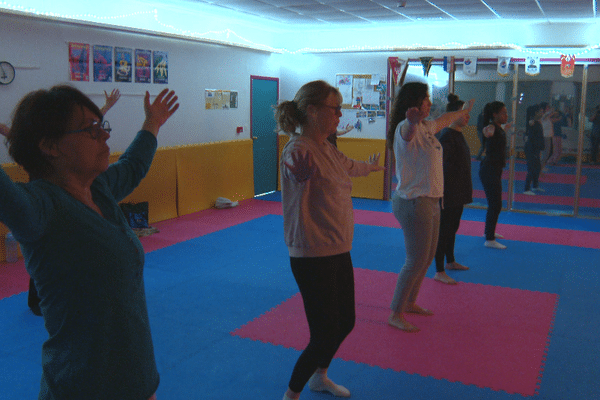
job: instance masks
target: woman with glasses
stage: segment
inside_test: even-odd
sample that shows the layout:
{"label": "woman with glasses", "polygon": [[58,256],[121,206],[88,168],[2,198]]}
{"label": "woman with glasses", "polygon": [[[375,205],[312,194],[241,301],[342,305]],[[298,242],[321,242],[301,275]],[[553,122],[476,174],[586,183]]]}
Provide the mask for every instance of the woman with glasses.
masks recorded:
{"label": "woman with glasses", "polygon": [[160,128],[179,107],[174,91],[163,90],[151,104],[147,91],[144,99],[145,121],[133,142],[117,162],[109,166],[109,127],[100,110],[87,96],[71,86],[55,86],[48,90],[38,90],[25,96],[15,110],[7,142],[10,156],[35,179],[28,183],[13,183],[4,171],[0,169],[0,221],[7,225],[21,245],[28,272],[35,282],[40,299],[40,306],[49,336],[42,348],[42,375],[39,399],[153,399],[159,382],[147,313],[143,279],[144,251],[135,234],[129,227],[117,203],[132,192],[148,171],[157,146],[157,135]]}
{"label": "woman with glasses", "polygon": [[[41,310],[39,304],[40,300],[32,278],[30,278],[28,296],[28,305],[33,314],[37,316],[41,316]],[[104,90],[105,100],[105,104],[99,109],[103,116],[104,116],[120,98],[120,91],[117,89],[113,89],[111,93],[109,94]],[[4,124],[5,129],[3,130],[0,123],[0,133],[7,137],[9,130]],[[104,121],[104,127],[110,134],[110,126],[107,121]]]}
{"label": "woman with glasses", "polygon": [[306,383],[312,391],[324,391],[340,397],[350,397],[349,390],[331,381],[327,375],[327,369],[338,348],[354,327],[355,315],[353,266],[350,255],[354,227],[351,195],[352,183],[350,177],[367,175],[371,172],[383,170],[378,164],[379,156],[372,156],[369,162],[362,162],[349,159],[327,140],[328,136],[336,133],[341,113],[342,97],[338,89],[323,81],[313,81],[302,86],[292,101],[285,101],[278,105],[275,115],[279,128],[290,136],[290,140],[283,149],[280,166],[285,241],[288,247],[292,271],[302,296],[310,333],[310,341],[295,365],[284,400],[298,399]]}
{"label": "woman with glasses", "polygon": [[387,134],[387,147],[394,152],[396,177],[399,182],[392,196],[392,210],[402,227],[406,251],[405,263],[400,271],[390,308],[389,325],[407,332],[418,332],[420,329],[405,319],[405,313],[410,313],[428,316],[433,315],[431,311],[416,304],[418,293],[428,268],[435,256],[438,241],[440,218],[440,200],[444,195],[442,152],[442,147],[435,134],[459,119],[467,117],[473,106],[473,100],[466,104],[462,110],[447,112],[432,120],[426,120],[430,113],[431,105],[428,84],[420,82],[410,82],[402,86],[394,102],[390,117],[390,125]]}

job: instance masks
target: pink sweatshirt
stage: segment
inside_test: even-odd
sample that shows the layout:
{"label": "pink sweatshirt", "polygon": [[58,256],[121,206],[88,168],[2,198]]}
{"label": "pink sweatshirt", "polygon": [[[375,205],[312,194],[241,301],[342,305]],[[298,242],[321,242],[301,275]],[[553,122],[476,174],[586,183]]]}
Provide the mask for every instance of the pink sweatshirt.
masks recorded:
{"label": "pink sweatshirt", "polygon": [[[340,254],[351,251],[354,225],[353,218],[353,209],[351,197],[352,183],[350,177],[366,176],[372,171],[367,163],[353,160],[347,157],[326,140],[322,145],[303,135],[293,135],[283,150],[280,163],[284,225],[284,237],[291,257],[322,257]],[[298,182],[283,162],[293,165],[291,154],[295,152],[303,155],[309,151],[316,169],[311,178],[303,182]]]}

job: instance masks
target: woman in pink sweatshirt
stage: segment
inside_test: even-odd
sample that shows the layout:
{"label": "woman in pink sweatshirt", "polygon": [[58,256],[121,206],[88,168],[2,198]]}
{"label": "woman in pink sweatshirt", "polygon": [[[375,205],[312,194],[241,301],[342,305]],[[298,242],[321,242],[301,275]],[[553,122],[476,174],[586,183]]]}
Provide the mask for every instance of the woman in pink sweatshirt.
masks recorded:
{"label": "woman in pink sweatshirt", "polygon": [[352,183],[350,176],[367,176],[370,172],[384,170],[378,164],[379,156],[372,156],[368,163],[349,159],[327,140],[328,136],[336,132],[341,114],[342,97],[338,89],[323,81],[313,81],[302,86],[292,101],[284,101],[277,107],[276,118],[280,129],[291,136],[283,150],[280,163],[285,241],[289,249],[291,268],[302,296],[310,332],[310,341],[295,365],[284,400],[297,399],[307,382],[312,391],[326,391],[336,396],[349,397],[351,393],[344,387],[333,383],[327,376],[327,369],[339,346],[354,327],[355,315],[353,266],[350,255],[354,227],[351,195]]}

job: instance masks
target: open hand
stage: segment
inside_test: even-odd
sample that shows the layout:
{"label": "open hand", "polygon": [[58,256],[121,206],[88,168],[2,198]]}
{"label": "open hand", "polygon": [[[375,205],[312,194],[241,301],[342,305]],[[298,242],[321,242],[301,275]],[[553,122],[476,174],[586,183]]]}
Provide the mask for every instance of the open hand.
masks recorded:
{"label": "open hand", "polygon": [[146,130],[157,136],[160,128],[175,112],[179,107],[179,103],[177,103],[178,96],[176,96],[174,91],[169,91],[169,89],[164,89],[159,93],[154,102],[150,103],[150,95],[148,91],[146,91],[144,102],[144,109],[146,116],[142,129]]}
{"label": "open hand", "polygon": [[0,123],[0,135],[7,137],[8,137],[9,132],[10,128],[7,125]]}
{"label": "open hand", "polygon": [[303,155],[297,152],[293,152],[291,156],[293,164],[291,165],[284,161],[284,164],[293,175],[298,182],[303,182],[311,178],[317,168],[313,165],[311,156],[308,151]]}
{"label": "open hand", "polygon": [[367,163],[371,165],[371,171],[378,171],[386,169],[382,166],[379,166],[380,154],[381,153],[376,153],[378,154],[373,154],[369,156]]}

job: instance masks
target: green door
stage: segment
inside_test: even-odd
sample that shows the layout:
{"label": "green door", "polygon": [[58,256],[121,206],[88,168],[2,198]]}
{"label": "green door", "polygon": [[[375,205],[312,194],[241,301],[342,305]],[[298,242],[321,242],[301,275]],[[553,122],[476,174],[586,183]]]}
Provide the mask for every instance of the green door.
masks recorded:
{"label": "green door", "polygon": [[279,78],[272,78],[255,76],[251,76],[251,124],[250,131],[253,142],[254,188],[255,195],[259,195],[277,190],[277,140],[276,123],[274,117],[274,107],[278,102],[278,94]]}

